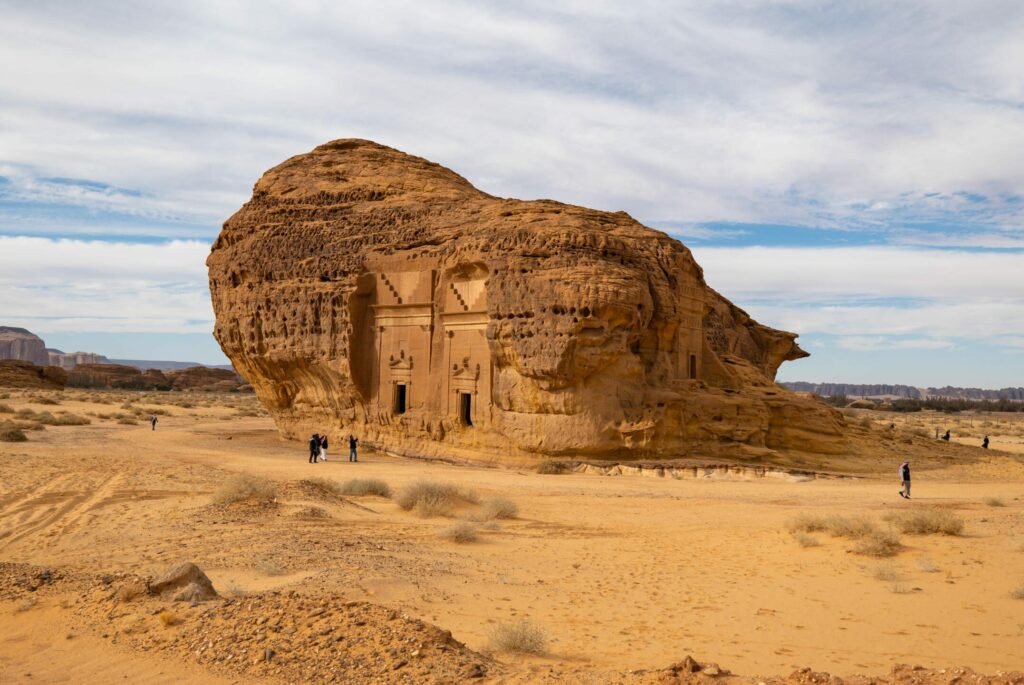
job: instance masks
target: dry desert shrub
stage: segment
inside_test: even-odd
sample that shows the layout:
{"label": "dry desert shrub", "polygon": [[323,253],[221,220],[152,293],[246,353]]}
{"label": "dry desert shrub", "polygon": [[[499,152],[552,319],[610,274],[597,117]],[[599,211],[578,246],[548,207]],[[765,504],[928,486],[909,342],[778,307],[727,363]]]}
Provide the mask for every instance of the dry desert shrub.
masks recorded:
{"label": "dry desert shrub", "polygon": [[5,428],[0,428],[0,442],[26,442],[28,439],[22,429],[14,427],[9,427]]}
{"label": "dry desert shrub", "polygon": [[135,419],[128,417],[122,417],[117,420],[118,425],[138,425],[138,423]]}
{"label": "dry desert shrub", "polygon": [[262,574],[269,576],[280,576],[285,574],[286,572],[285,568],[279,563],[271,559],[262,559],[257,562],[256,567]]}
{"label": "dry desert shrub", "polygon": [[347,496],[377,496],[387,498],[391,497],[391,489],[385,481],[378,479],[351,479],[339,485],[337,491],[339,494]]}
{"label": "dry desert shrub", "polygon": [[834,537],[857,539],[869,535],[877,529],[877,525],[865,518],[844,517],[839,515],[819,516],[805,514],[801,514],[787,522],[787,528],[793,533],[801,532],[803,533],[826,532]]}
{"label": "dry desert shrub", "polygon": [[1010,593],[1011,597],[1015,599],[1024,600],[1024,585],[1021,585]]}
{"label": "dry desert shrub", "polygon": [[16,411],[9,405],[4,403],[0,403],[0,413],[13,413]]}
{"label": "dry desert shrub", "polygon": [[821,543],[814,537],[802,532],[794,532],[793,535],[794,540],[803,548],[808,548],[820,546]]}
{"label": "dry desert shrub", "polygon": [[458,504],[466,502],[475,502],[479,501],[476,494],[450,484],[419,480],[412,483],[404,488],[396,495],[395,500],[400,507],[407,511],[413,510],[422,517],[426,518],[434,516],[450,516]]}
{"label": "dry desert shrub", "polygon": [[961,534],[964,526],[964,520],[947,510],[934,508],[921,508],[917,509],[894,512],[886,516],[886,520],[891,522],[897,529],[906,534],[916,535],[939,534],[954,536]]}
{"label": "dry desert shrub", "polygon": [[985,504],[991,507],[1006,507],[1005,503],[1002,499],[995,497],[989,497],[984,499]]}
{"label": "dry desert shrub", "polygon": [[59,400],[49,397],[41,397],[33,398],[31,401],[36,404],[55,406],[60,404]]}
{"label": "dry desert shrub", "polygon": [[487,499],[482,503],[481,507],[476,516],[479,520],[508,519],[516,518],[518,514],[518,506],[511,500],[505,497],[495,496]]}
{"label": "dry desert shrub", "polygon": [[477,527],[468,522],[462,521],[442,528],[438,533],[441,538],[459,544],[475,542],[477,539]]}
{"label": "dry desert shrub", "polygon": [[560,475],[567,474],[571,472],[570,464],[567,462],[551,460],[546,460],[537,465],[536,471],[538,474],[547,475]]}
{"label": "dry desert shrub", "polygon": [[922,558],[917,560],[916,564],[919,570],[928,573],[936,573],[942,570],[937,564],[930,559],[926,558]]}
{"label": "dry desert shrub", "polygon": [[242,473],[230,477],[214,492],[213,499],[214,504],[227,504],[246,500],[265,501],[273,501],[276,496],[276,488],[272,482],[252,475]]}
{"label": "dry desert shrub", "polygon": [[870,533],[860,537],[852,552],[863,555],[882,558],[896,555],[902,547],[898,537],[892,532],[874,528]]}
{"label": "dry desert shrub", "polygon": [[159,620],[164,627],[170,627],[178,624],[182,622],[182,618],[174,612],[169,610],[164,610],[159,615]]}
{"label": "dry desert shrub", "polygon": [[902,580],[903,576],[898,567],[891,563],[883,563],[875,567],[872,575],[877,580],[893,583]]}
{"label": "dry desert shrub", "polygon": [[30,610],[36,606],[37,602],[36,597],[28,597],[14,607],[14,611],[18,613],[25,612]]}
{"label": "dry desert shrub", "polygon": [[821,532],[826,530],[825,520],[824,517],[805,514],[800,514],[787,522],[787,529],[792,533],[806,533]]}
{"label": "dry desert shrub", "polygon": [[544,630],[534,625],[529,621],[525,619],[510,623],[498,623],[490,633],[490,648],[498,652],[532,654],[542,654],[546,651],[547,643],[547,637]]}
{"label": "dry desert shrub", "polygon": [[54,420],[54,423],[48,425],[70,426],[87,425],[92,422],[87,418],[79,415],[64,412],[57,415]]}
{"label": "dry desert shrub", "polygon": [[897,594],[909,594],[915,591],[914,589],[907,585],[901,582],[892,582],[889,587],[890,592]]}

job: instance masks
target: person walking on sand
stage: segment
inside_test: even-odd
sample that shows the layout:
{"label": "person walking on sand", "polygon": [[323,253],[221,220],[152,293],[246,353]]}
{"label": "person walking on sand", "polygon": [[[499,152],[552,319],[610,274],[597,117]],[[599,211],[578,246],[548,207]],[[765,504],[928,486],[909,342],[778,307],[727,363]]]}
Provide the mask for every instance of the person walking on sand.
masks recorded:
{"label": "person walking on sand", "polygon": [[155,427],[157,423],[157,417],[155,414],[150,416],[150,420],[152,428],[152,431],[155,431]]}
{"label": "person walking on sand", "polygon": [[982,447],[984,449],[988,449],[990,441],[988,436],[985,436],[983,440]]}
{"label": "person walking on sand", "polygon": [[313,434],[310,439],[309,444],[309,463],[315,464],[320,450],[320,438],[318,434]]}
{"label": "person walking on sand", "polygon": [[349,443],[350,452],[349,453],[349,462],[358,462],[357,448],[358,442],[357,438],[350,434],[348,439]]}
{"label": "person walking on sand", "polygon": [[899,471],[901,483],[901,489],[899,492],[900,496],[910,500],[911,480],[910,469],[908,460],[906,460],[901,465]]}
{"label": "person walking on sand", "polygon": [[951,437],[949,428],[948,428],[942,437],[942,440],[949,442]]}
{"label": "person walking on sand", "polygon": [[328,439],[326,435],[320,436],[319,461],[324,462],[327,460]]}

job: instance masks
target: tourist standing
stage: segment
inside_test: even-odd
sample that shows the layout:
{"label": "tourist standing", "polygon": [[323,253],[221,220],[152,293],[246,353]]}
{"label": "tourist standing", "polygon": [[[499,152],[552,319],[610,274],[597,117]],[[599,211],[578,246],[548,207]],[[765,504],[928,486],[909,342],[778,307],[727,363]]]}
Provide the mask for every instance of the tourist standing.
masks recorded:
{"label": "tourist standing", "polygon": [[349,462],[358,462],[357,450],[358,440],[357,438],[350,434],[348,439],[349,441],[349,446],[350,450],[349,455]]}
{"label": "tourist standing", "polygon": [[324,463],[327,459],[328,439],[326,435],[322,435],[320,440],[319,460]]}
{"label": "tourist standing", "polygon": [[152,431],[155,431],[155,427],[157,423],[157,417],[155,414],[150,416],[150,420],[152,428]]}
{"label": "tourist standing", "polygon": [[949,429],[948,428],[942,437],[942,440],[949,442],[951,437],[951,434]]}
{"label": "tourist standing", "polygon": [[982,446],[984,449],[988,449],[990,441],[988,436],[985,436],[983,440]]}
{"label": "tourist standing", "polygon": [[309,463],[315,464],[320,451],[320,436],[317,434],[313,434],[310,439],[309,444]]}
{"label": "tourist standing", "polygon": [[901,483],[901,489],[898,494],[906,499],[910,499],[911,481],[911,476],[910,472],[909,461],[905,460],[901,465],[899,471]]}

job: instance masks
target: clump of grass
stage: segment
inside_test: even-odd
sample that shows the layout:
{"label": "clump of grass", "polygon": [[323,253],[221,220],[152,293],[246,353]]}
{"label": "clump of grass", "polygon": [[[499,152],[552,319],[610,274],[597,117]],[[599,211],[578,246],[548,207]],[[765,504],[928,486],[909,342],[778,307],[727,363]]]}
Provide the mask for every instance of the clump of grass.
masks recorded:
{"label": "clump of grass", "polygon": [[463,521],[442,528],[438,533],[440,537],[448,541],[461,544],[475,542],[477,539],[477,528],[470,523]]}
{"label": "clump of grass", "polygon": [[70,426],[87,425],[91,423],[90,419],[82,416],[70,413],[59,413],[54,419],[54,423],[49,425]]}
{"label": "clump of grass", "polygon": [[135,419],[128,417],[122,417],[117,420],[118,425],[138,425],[138,423]]}
{"label": "clump of grass", "polygon": [[940,572],[942,569],[934,562],[930,559],[926,558],[922,558],[917,560],[916,564],[919,570],[928,573],[933,573]]}
{"label": "clump of grass", "polygon": [[60,401],[53,398],[47,397],[39,397],[32,400],[33,403],[37,404],[55,406],[60,404]]}
{"label": "clump of grass", "polygon": [[17,442],[26,442],[28,439],[22,429],[14,427],[0,429],[0,442],[8,442],[12,443]]}
{"label": "clump of grass", "polygon": [[1024,600],[1024,585],[1021,585],[1010,593],[1012,598],[1020,600]]}
{"label": "clump of grass", "polygon": [[178,624],[182,622],[181,617],[175,612],[168,610],[164,610],[159,615],[159,620],[164,627],[170,627]]}
{"label": "clump of grass", "polygon": [[820,543],[817,538],[802,532],[796,532],[792,534],[794,539],[802,548],[808,548],[820,546]]}
{"label": "clump of grass", "polygon": [[889,587],[890,592],[897,594],[911,594],[914,590],[910,587],[903,583],[899,582],[892,582]]}
{"label": "clump of grass", "polygon": [[249,474],[238,474],[228,478],[214,493],[212,501],[216,504],[228,504],[246,500],[261,501],[273,501],[276,496],[276,488],[272,482]]}
{"label": "clump of grass", "polygon": [[391,489],[385,481],[378,479],[352,479],[343,483],[338,486],[338,493],[347,496],[377,496],[387,498],[391,497]]}
{"label": "clump of grass", "polygon": [[25,612],[30,610],[36,606],[37,602],[36,597],[28,597],[14,607],[15,612]]}
{"label": "clump of grass", "polygon": [[1006,507],[1005,503],[1002,499],[995,497],[989,497],[984,499],[985,504],[991,507]]}
{"label": "clump of grass", "polygon": [[891,532],[875,528],[871,533],[859,538],[858,542],[851,551],[862,555],[882,558],[896,555],[902,547],[898,537]]}
{"label": "clump of grass", "polygon": [[422,517],[427,518],[434,516],[450,516],[458,504],[465,502],[474,502],[479,501],[475,494],[450,484],[422,480],[411,483],[396,494],[395,501],[405,511],[414,511]]}
{"label": "clump of grass", "polygon": [[13,413],[16,411],[9,405],[4,403],[0,403],[0,413]]}
{"label": "clump of grass", "polygon": [[922,508],[895,512],[885,516],[886,520],[891,522],[897,529],[906,534],[916,535],[939,534],[954,536],[961,534],[964,526],[964,520],[947,510],[934,508]]}
{"label": "clump of grass", "polygon": [[516,518],[518,514],[518,507],[515,502],[505,497],[495,496],[484,500],[476,516],[479,520],[510,519]]}
{"label": "clump of grass", "polygon": [[547,637],[545,631],[524,619],[519,621],[508,623],[499,623],[492,630],[490,636],[490,649],[499,652],[529,654],[543,654],[547,647]]}
{"label": "clump of grass", "polygon": [[262,559],[257,562],[256,567],[262,574],[269,576],[280,576],[286,574],[286,569],[281,564],[274,560],[270,559]]}
{"label": "clump of grass", "polygon": [[802,514],[787,522],[787,527],[791,533],[801,533],[826,532],[834,537],[857,539],[870,535],[877,530],[877,525],[865,518],[844,517],[839,515],[821,516]]}
{"label": "clump of grass", "polygon": [[560,475],[570,473],[571,467],[568,462],[551,460],[547,460],[540,463],[536,468],[536,473],[544,475]]}
{"label": "clump of grass", "polygon": [[872,575],[877,580],[894,583],[898,581],[902,580],[903,576],[899,569],[891,563],[882,563],[875,568]]}

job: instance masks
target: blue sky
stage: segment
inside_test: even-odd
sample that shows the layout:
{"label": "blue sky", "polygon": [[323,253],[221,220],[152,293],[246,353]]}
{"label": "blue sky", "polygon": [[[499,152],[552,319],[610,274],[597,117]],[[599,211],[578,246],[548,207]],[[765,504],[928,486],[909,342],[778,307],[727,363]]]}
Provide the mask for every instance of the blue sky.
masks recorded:
{"label": "blue sky", "polygon": [[369,138],[448,165],[491,194],[529,199],[543,197],[630,214],[677,236],[693,249],[710,283],[762,322],[797,332],[812,358],[784,365],[780,379],[993,387],[1024,385],[1024,46],[1024,5],[1005,2],[656,2],[378,2],[222,3],[0,2],[0,157],[0,324],[27,326],[55,345],[139,358],[174,358],[218,363],[203,261],[222,221],[247,199],[259,174],[284,159],[339,136]]}

